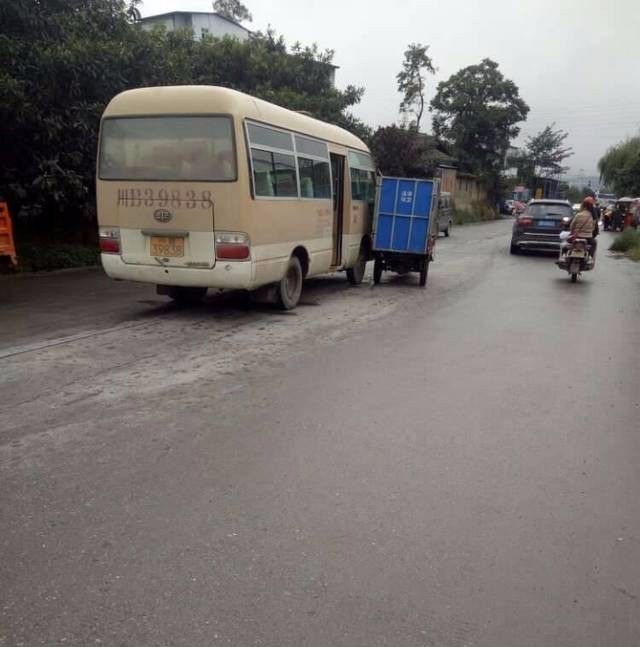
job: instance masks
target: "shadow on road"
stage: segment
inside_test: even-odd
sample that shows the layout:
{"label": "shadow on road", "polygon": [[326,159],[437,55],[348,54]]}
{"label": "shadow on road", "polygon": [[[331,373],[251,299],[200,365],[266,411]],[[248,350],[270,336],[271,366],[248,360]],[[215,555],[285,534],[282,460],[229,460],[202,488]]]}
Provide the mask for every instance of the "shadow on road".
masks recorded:
{"label": "shadow on road", "polygon": [[[156,300],[152,299],[136,301],[139,305],[146,306],[134,314],[137,319],[153,318],[167,316],[193,319],[193,315],[200,314],[203,318],[214,313],[217,316],[235,316],[241,313],[252,312],[268,315],[289,315],[293,316],[296,312],[289,312],[279,309],[276,304],[254,302],[248,292],[244,291],[216,292],[211,290],[201,303],[191,304],[178,304],[167,298],[160,297]],[[301,308],[321,306],[323,298],[339,296],[349,291],[366,289],[368,285],[364,283],[359,286],[353,286],[347,283],[343,276],[324,276],[305,280],[301,299],[297,307]]]}
{"label": "shadow on road", "polygon": [[586,278],[579,278],[576,283],[572,283],[568,274],[560,275],[555,277],[553,283],[559,289],[573,292],[578,291],[589,291],[593,283]]}

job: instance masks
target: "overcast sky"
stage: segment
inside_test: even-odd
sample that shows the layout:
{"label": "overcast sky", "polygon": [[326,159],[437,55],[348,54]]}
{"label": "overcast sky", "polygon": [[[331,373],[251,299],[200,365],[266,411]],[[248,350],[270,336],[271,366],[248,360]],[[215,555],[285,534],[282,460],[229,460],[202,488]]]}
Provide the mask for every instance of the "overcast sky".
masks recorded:
{"label": "overcast sky", "polygon": [[[407,43],[427,43],[438,72],[427,80],[429,97],[433,96],[436,84],[461,68],[489,57],[498,62],[502,72],[516,83],[531,109],[518,143],[553,122],[570,133],[568,141],[576,153],[569,160],[573,174],[595,174],[597,161],[610,145],[640,131],[640,0],[396,0],[389,2],[354,0],[245,0],[254,17],[249,29],[265,30],[269,24],[291,44],[297,40],[335,50],[334,64],[338,65],[337,86],[352,84],[366,87],[362,103],[354,109],[355,114],[374,127],[399,121],[396,79]],[[211,11],[209,0],[144,0],[141,8],[143,16],[175,10]]]}

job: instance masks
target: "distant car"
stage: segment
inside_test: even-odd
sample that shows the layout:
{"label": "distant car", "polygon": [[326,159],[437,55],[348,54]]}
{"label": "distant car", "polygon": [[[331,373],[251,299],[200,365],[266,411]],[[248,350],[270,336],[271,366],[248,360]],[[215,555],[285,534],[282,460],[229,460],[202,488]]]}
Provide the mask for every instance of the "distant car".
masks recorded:
{"label": "distant car", "polygon": [[514,222],[510,247],[510,253],[515,254],[525,250],[556,251],[560,249],[560,233],[568,228],[573,216],[572,204],[566,200],[539,199],[530,201],[525,210]]}
{"label": "distant car", "polygon": [[450,193],[446,192],[442,192],[439,197],[438,204],[438,232],[443,233],[445,237],[449,237],[453,222],[453,201]]}

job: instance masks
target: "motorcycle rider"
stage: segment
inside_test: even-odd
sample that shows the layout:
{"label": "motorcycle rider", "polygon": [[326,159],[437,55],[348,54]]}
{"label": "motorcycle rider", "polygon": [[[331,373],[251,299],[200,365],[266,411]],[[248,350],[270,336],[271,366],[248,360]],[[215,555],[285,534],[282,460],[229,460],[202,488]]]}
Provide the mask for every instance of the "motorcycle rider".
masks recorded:
{"label": "motorcycle rider", "polygon": [[572,220],[570,224],[570,232],[574,237],[588,239],[591,256],[594,262],[597,246],[597,242],[594,237],[599,233],[597,222],[593,215],[593,209],[595,202],[593,198],[589,196],[583,200],[581,209]]}

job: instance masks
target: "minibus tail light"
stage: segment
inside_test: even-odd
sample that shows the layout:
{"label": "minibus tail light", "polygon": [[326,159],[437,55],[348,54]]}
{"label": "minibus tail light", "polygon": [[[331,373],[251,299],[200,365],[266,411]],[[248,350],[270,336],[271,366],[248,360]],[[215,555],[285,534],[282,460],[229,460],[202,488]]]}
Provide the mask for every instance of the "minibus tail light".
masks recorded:
{"label": "minibus tail light", "polygon": [[99,231],[99,245],[101,253],[110,254],[120,254],[120,235],[119,228],[103,228],[101,227]]}
{"label": "minibus tail light", "polygon": [[216,232],[215,236],[216,250],[216,257],[221,260],[248,260],[250,257],[250,250],[249,239],[246,233],[228,232]]}

